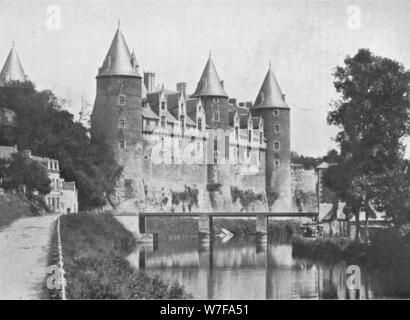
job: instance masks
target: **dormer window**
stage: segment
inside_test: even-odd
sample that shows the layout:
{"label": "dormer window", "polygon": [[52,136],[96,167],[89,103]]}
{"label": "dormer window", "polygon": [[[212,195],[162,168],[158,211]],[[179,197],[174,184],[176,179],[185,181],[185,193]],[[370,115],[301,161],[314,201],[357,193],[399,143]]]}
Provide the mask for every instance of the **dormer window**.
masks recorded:
{"label": "dormer window", "polygon": [[235,138],[237,142],[239,139],[239,127],[235,127]]}
{"label": "dormer window", "polygon": [[161,102],[161,110],[165,110],[166,108],[166,104],[163,100],[163,102]]}
{"label": "dormer window", "polygon": [[200,116],[198,119],[198,130],[202,131],[202,119]]}
{"label": "dormer window", "polygon": [[250,130],[248,130],[248,142],[251,142],[252,136],[252,131]]}
{"label": "dormer window", "polygon": [[166,120],[165,122],[165,116],[161,116],[161,127],[164,128],[165,128],[166,122],[165,124]]}
{"label": "dormer window", "polygon": [[124,95],[120,95],[119,98],[119,105],[123,106],[124,104],[125,106],[125,96]]}
{"label": "dormer window", "polygon": [[198,108],[198,112],[201,113],[202,111],[202,107],[200,105]]}

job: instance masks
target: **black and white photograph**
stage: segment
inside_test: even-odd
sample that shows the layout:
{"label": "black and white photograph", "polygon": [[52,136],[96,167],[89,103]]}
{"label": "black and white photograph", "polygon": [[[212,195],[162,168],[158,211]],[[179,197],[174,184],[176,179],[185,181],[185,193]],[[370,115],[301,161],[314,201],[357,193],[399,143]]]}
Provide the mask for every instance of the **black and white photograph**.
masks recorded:
{"label": "black and white photograph", "polygon": [[410,300],[410,0],[85,0],[0,0],[0,300],[157,300],[148,313],[160,317],[250,316],[255,310],[251,301],[289,300]]}

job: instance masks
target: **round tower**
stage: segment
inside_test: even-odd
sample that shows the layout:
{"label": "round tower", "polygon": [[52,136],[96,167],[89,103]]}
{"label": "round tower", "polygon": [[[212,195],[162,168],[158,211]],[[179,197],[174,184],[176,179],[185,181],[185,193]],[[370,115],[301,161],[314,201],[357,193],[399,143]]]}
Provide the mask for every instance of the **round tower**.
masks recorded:
{"label": "round tower", "polygon": [[136,182],[136,178],[141,178],[142,162],[142,103],[141,99],[142,79],[138,71],[138,65],[134,54],[131,55],[119,25],[102,66],[98,69],[96,95],[94,106],[91,117],[91,130],[92,138],[103,141],[110,146],[119,165],[123,166],[123,174],[120,180],[120,184],[129,179]]}
{"label": "round tower", "polygon": [[270,66],[268,71],[252,109],[255,114],[263,116],[264,126],[264,134],[267,140],[266,159],[266,192],[269,207],[271,211],[289,211],[291,207],[291,174],[290,151],[290,109],[287,104]]}
{"label": "round tower", "polygon": [[229,105],[228,96],[224,89],[223,81],[220,80],[210,54],[209,57],[194,93],[191,97],[200,99],[204,108],[206,116],[206,123],[208,130],[208,139],[206,148],[207,152],[206,156],[207,162],[207,186],[210,193],[211,200],[211,204],[214,210],[226,210],[231,204],[230,198],[229,169]]}

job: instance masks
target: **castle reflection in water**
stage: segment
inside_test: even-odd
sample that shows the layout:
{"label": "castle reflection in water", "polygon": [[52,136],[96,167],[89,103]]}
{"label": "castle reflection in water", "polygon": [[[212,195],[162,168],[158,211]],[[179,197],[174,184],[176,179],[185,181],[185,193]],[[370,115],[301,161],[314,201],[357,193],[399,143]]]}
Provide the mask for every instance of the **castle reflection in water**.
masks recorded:
{"label": "castle reflection in water", "polygon": [[275,243],[256,245],[254,237],[231,239],[227,244],[218,239],[210,245],[199,245],[197,239],[178,239],[161,241],[157,248],[141,246],[129,257],[130,262],[136,267],[145,269],[149,275],[159,275],[162,279],[172,282],[176,280],[185,286],[186,291],[191,292],[196,299],[365,299],[375,298],[372,288],[377,288],[377,281],[364,274],[362,278],[362,289],[354,291],[346,289],[346,265],[342,263],[325,266],[292,257],[292,247],[289,243],[281,244]]}

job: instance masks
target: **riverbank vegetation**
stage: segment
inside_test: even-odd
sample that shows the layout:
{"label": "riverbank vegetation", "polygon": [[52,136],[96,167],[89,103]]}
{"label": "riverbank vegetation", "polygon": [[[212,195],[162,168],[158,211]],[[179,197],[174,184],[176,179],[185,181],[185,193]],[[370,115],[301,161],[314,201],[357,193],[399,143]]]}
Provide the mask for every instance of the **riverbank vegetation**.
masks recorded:
{"label": "riverbank vegetation", "polygon": [[169,284],[164,282],[157,277],[153,278],[149,277],[143,272],[132,267],[126,258],[136,247],[135,237],[128,231],[110,214],[100,214],[100,215],[80,213],[76,214],[61,216],[61,234],[63,249],[65,275],[67,282],[67,299],[181,299],[190,297],[178,283]]}
{"label": "riverbank vegetation", "polygon": [[405,227],[398,228],[382,229],[377,231],[370,235],[369,242],[365,243],[345,238],[321,238],[315,239],[296,237],[292,238],[293,256],[296,258],[303,258],[327,264],[334,264],[340,261],[344,261],[348,264],[354,264],[358,265],[369,273],[376,276],[387,294],[392,297],[399,297],[408,298],[410,294],[410,234],[409,229]]}

